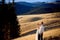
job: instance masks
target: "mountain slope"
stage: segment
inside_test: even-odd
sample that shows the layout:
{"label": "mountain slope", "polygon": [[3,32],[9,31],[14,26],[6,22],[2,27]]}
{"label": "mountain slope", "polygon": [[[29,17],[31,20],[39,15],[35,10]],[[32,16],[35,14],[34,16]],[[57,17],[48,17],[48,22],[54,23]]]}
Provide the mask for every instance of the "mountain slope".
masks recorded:
{"label": "mountain slope", "polygon": [[22,14],[27,12],[31,10],[32,10],[33,7],[28,6],[19,4],[15,4],[16,12],[18,14]]}
{"label": "mountain slope", "polygon": [[60,10],[60,5],[59,7],[60,4],[47,3],[40,3],[36,2],[38,3],[33,3],[21,2],[17,2],[15,3],[16,13],[17,15],[28,14],[35,14],[39,13],[37,14],[42,13],[53,12],[59,10]]}

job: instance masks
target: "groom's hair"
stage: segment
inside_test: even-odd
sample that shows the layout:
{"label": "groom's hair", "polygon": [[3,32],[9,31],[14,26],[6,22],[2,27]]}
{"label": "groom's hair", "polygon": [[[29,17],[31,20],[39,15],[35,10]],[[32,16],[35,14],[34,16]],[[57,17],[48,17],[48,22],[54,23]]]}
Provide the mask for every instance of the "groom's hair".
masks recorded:
{"label": "groom's hair", "polygon": [[43,22],[40,23],[43,24]]}

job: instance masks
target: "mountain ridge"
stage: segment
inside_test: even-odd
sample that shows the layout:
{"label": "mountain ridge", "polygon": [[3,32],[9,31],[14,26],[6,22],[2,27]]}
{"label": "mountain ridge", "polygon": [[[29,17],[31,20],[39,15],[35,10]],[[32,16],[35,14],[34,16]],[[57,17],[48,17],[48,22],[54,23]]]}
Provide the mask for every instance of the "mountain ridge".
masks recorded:
{"label": "mountain ridge", "polygon": [[[28,2],[17,2],[15,3],[16,13],[20,15],[20,14],[26,14],[27,13],[27,14],[30,12],[31,14],[34,14],[34,13],[44,13],[44,12],[51,12],[53,11],[52,8],[56,7],[56,5],[52,3],[42,3],[42,2],[37,2],[37,3],[28,3]],[[30,11],[32,11],[38,8],[39,8],[39,10],[37,10],[37,12],[35,11],[31,13]],[[41,9],[43,10],[41,11]],[[49,9],[50,11],[48,11]],[[47,9],[46,8],[47,8]],[[50,9],[51,8],[51,9]],[[46,11],[45,11],[46,10]]]}

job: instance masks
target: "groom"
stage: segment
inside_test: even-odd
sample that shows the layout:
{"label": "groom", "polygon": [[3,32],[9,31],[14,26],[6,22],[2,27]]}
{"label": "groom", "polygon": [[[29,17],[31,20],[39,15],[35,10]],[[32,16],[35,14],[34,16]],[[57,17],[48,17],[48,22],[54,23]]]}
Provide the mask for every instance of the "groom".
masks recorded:
{"label": "groom", "polygon": [[40,25],[39,23],[39,26],[37,30],[37,40],[43,40],[43,36],[44,28],[44,23],[42,21]]}

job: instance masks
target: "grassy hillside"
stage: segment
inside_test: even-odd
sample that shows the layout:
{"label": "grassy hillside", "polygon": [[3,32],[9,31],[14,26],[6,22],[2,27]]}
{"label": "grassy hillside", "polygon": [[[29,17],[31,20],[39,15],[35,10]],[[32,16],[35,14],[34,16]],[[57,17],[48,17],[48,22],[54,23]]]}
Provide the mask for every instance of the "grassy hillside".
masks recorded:
{"label": "grassy hillside", "polygon": [[[21,38],[18,38],[14,40],[20,40],[21,39],[21,40],[35,40],[35,35],[36,33],[35,33],[36,31],[34,32],[34,30],[36,30],[39,25],[38,24],[43,21],[45,25],[46,28],[46,31],[44,32],[44,36],[43,37],[45,40],[52,40],[52,38],[55,38],[55,37],[60,37],[60,12],[56,12],[56,13],[49,13],[49,14],[21,15],[16,17],[18,17],[18,21],[19,21],[19,23],[21,26],[20,28],[21,28],[21,35],[27,34],[25,36],[23,36]],[[34,33],[33,32],[34,32]],[[50,39],[49,39],[50,38]],[[59,40],[60,40],[60,39]]]}

